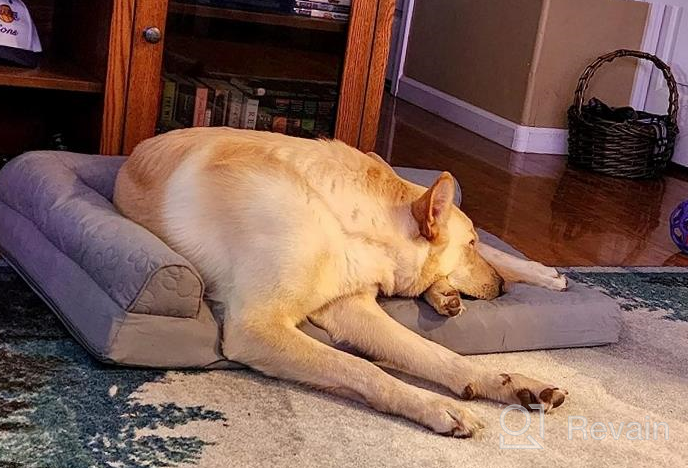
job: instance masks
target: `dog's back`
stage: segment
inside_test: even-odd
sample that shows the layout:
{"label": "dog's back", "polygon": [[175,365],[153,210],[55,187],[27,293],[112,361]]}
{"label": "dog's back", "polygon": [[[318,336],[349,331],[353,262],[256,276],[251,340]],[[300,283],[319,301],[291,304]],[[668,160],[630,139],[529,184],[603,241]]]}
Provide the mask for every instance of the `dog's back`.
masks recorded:
{"label": "dog's back", "polygon": [[118,175],[115,191],[115,204],[125,215],[148,228],[196,265],[213,293],[223,300],[230,296],[238,300],[249,292],[255,297],[308,294],[308,309],[366,287],[379,287],[391,293],[398,278],[393,277],[395,253],[404,247],[405,231],[416,228],[409,224],[408,205],[422,190],[400,179],[384,163],[340,142],[299,139],[271,133],[219,128],[180,130],[147,140],[137,147]]}

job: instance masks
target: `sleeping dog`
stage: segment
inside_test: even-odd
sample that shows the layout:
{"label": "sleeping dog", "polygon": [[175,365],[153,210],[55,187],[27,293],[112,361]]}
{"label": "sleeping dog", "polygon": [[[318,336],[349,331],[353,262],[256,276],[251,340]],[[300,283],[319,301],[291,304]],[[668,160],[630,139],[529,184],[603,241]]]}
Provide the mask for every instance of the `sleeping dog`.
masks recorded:
{"label": "sleeping dog", "polygon": [[222,352],[228,358],[275,377],[293,380],[366,403],[377,410],[409,418],[441,434],[468,438],[483,425],[459,400],[413,386],[388,374],[369,361],[322,344],[300,331],[298,325],[307,320],[326,331],[335,342],[346,342],[374,360],[447,387],[460,399],[485,398],[532,408],[539,404],[546,411],[563,403],[566,391],[523,375],[484,368],[416,334],[394,321],[377,304],[376,295],[423,296],[440,314],[453,315],[462,312],[461,294],[486,299],[496,298],[506,282],[524,282],[553,289],[565,289],[566,281],[555,269],[510,256],[480,243],[470,219],[454,205],[454,177],[445,172],[427,189],[400,178],[379,156],[363,153],[338,141],[308,140],[264,132],[223,128],[194,128],[170,132],[139,143],[118,174],[115,190],[115,205],[126,216],[152,231],[195,266],[207,285],[207,297],[225,303]]}

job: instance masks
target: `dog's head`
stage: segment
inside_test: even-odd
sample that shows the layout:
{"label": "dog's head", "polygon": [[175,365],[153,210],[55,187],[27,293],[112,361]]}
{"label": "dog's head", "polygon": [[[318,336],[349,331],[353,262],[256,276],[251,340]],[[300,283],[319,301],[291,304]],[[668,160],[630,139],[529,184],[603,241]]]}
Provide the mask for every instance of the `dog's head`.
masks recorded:
{"label": "dog's head", "polygon": [[463,294],[482,299],[494,299],[501,294],[504,282],[493,267],[488,264],[479,254],[477,250],[478,237],[471,221],[454,203],[455,182],[451,174],[444,172],[424,194],[412,203],[411,210],[413,217],[418,224],[419,234],[429,245],[429,253],[425,268],[429,270],[422,276],[438,278],[446,278],[451,285]]}

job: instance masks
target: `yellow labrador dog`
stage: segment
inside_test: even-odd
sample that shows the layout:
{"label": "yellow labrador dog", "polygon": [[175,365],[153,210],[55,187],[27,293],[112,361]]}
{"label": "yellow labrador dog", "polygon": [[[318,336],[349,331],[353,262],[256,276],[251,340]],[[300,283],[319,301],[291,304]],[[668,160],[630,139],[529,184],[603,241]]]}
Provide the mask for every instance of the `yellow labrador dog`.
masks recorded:
{"label": "yellow labrador dog", "polygon": [[540,403],[546,411],[563,403],[566,391],[522,375],[486,369],[412,332],[389,317],[376,303],[377,294],[413,297],[423,295],[440,312],[451,316],[461,311],[460,293],[491,300],[500,294],[504,281],[522,281],[554,289],[566,288],[566,281],[554,269],[512,257],[480,244],[470,220],[453,203],[454,179],[445,171],[428,190],[400,178],[376,154],[367,155],[338,141],[309,140],[262,132],[224,128],[197,128],[174,131],[140,143],[122,168],[116,181],[115,202],[122,213],[158,235],[197,268],[207,285],[209,297],[227,305],[223,328],[223,355],[272,376],[297,381],[368,404],[377,410],[409,418],[441,434],[467,438],[483,425],[460,401],[406,383],[381,370],[373,363],[318,342],[300,331],[298,326],[307,319],[328,332],[335,342],[346,342],[374,360],[447,387],[461,399],[484,398],[531,407]]}

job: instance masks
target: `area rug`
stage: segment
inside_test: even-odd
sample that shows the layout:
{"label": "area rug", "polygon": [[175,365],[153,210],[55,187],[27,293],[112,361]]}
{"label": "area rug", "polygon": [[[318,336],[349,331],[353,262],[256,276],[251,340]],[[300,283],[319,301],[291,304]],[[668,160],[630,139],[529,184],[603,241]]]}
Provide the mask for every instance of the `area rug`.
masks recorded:
{"label": "area rug", "polygon": [[455,467],[688,466],[688,269],[668,268],[636,269],[569,269],[567,275],[601,290],[617,300],[623,311],[623,334],[620,343],[605,347],[478,356],[471,358],[504,371],[515,371],[553,382],[570,390],[566,403],[547,415],[529,414],[491,402],[465,402],[488,426],[476,439],[460,440],[439,436],[402,419],[376,413],[363,406],[248,371],[183,372],[117,368],[102,365],[90,358],[28,287],[0,260],[0,467],[43,467],[48,468],[133,467]]}

